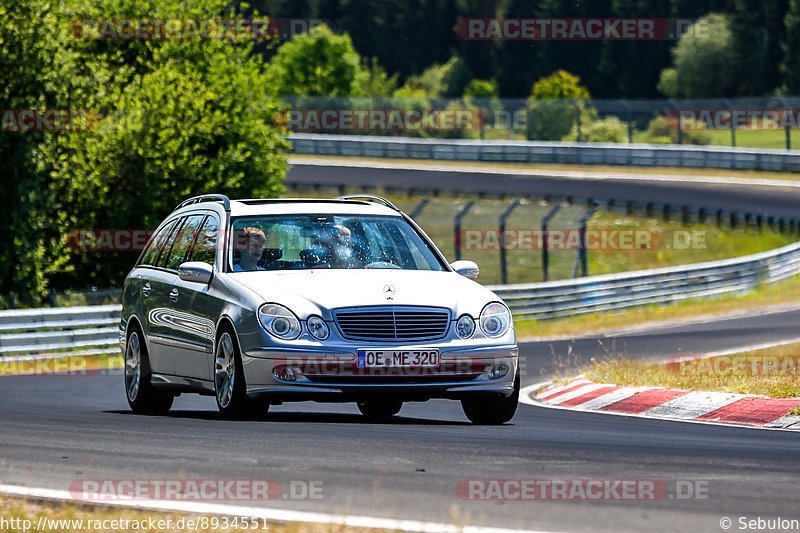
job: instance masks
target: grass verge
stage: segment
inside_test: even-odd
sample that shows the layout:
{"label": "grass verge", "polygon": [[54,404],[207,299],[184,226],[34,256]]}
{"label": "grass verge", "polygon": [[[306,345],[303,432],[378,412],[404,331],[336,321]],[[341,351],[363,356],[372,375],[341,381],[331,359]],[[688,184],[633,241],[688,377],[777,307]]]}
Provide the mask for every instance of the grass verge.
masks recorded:
{"label": "grass verge", "polygon": [[1,526],[4,533],[22,533],[35,530],[39,533],[51,533],[72,531],[85,533],[115,531],[166,532],[216,532],[269,531],[275,533],[367,533],[387,530],[366,529],[334,524],[292,523],[279,523],[258,519],[248,519],[246,525],[242,518],[149,510],[51,501],[36,501],[0,496],[0,515],[6,521]]}
{"label": "grass verge", "polygon": [[621,386],[650,386],[743,394],[755,394],[778,398],[791,398],[800,397],[800,383],[797,366],[800,343],[744,352],[727,356],[661,364],[649,364],[624,358],[615,358],[596,362],[583,372],[587,379],[603,383],[610,383]]}
{"label": "grass verge", "polygon": [[668,306],[652,305],[619,312],[599,312],[550,320],[529,320],[515,319],[515,327],[518,340],[574,336],[588,336],[610,330],[630,327],[652,322],[683,320],[747,310],[755,310],[773,305],[800,302],[800,275],[772,285],[762,287],[747,295],[731,296],[710,300],[690,300],[673,304]]}
{"label": "grass verge", "polygon": [[0,376],[22,376],[45,375],[66,374],[76,376],[86,376],[101,373],[110,373],[122,375],[124,366],[123,358],[120,353],[109,353],[111,354],[79,355],[61,354],[52,356],[45,354],[29,359],[7,359],[0,357]]}
{"label": "grass verge", "polygon": [[[774,249],[794,242],[796,237],[767,229],[730,229],[711,224],[683,224],[675,220],[666,221],[662,218],[630,215],[600,210],[593,215],[587,224],[592,236],[588,239],[588,275],[598,275],[732,258]],[[415,213],[415,219],[446,257],[455,258],[454,216],[472,201],[477,202],[462,219],[462,257],[477,262],[481,269],[480,282],[487,285],[503,283],[499,245],[498,220],[509,207],[510,201],[472,197],[435,197],[411,196],[393,191],[375,190],[407,213]],[[543,281],[543,273],[541,244],[532,232],[538,232],[543,218],[550,212],[554,204],[525,199],[507,219],[507,284]],[[578,222],[586,213],[585,207],[576,205],[563,205],[550,222],[549,280],[572,278],[575,266]],[[302,191],[303,196],[330,198],[340,193],[334,188]],[[359,192],[358,188],[351,188],[345,192]]]}

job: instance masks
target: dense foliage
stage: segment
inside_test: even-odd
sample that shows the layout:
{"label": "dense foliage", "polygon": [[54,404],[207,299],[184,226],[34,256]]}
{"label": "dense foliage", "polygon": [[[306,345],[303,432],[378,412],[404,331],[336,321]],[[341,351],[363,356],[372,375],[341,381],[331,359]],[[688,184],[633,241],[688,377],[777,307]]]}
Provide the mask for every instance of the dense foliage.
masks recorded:
{"label": "dense foliage", "polygon": [[49,287],[118,286],[137,255],[135,251],[95,252],[78,249],[66,238],[81,229],[152,229],[182,198],[207,192],[221,192],[239,196],[273,196],[281,194],[288,145],[274,119],[279,103],[269,88],[262,58],[251,53],[251,44],[218,40],[90,40],[76,37],[75,19],[123,18],[146,19],[154,17],[209,18],[224,15],[226,2],[218,0],[161,0],[144,3],[136,0],[24,0],[2,8],[0,67],[12,82],[1,87],[4,109],[88,109],[97,114],[96,123],[81,131],[3,132],[0,136],[0,156],[3,162],[2,184],[9,210],[3,215],[0,294],[15,292],[34,301]]}
{"label": "dense foliage", "polygon": [[[460,0],[280,0],[251,0],[250,4],[272,17],[303,17],[329,20],[336,32],[349,34],[355,48],[362,56],[375,57],[390,75],[398,74],[401,85],[409,78],[422,75],[430,66],[445,64],[455,56],[472,78],[496,80],[501,97],[528,97],[533,84],[539,79],[561,69],[578,75],[595,98],[641,98],[664,97],[657,89],[662,70],[673,66],[671,51],[678,43],[676,39],[579,41],[555,40],[469,40],[461,38],[453,29],[459,19],[497,17],[520,18],[618,18],[678,19],[691,22],[711,13],[725,14],[731,23],[734,69],[727,74],[739,81],[733,88],[723,87],[716,96],[761,96],[786,87],[792,95],[800,92],[796,65],[800,52],[797,30],[800,10],[797,0],[594,0],[590,2],[566,2],[562,0],[491,0],[479,2]],[[712,79],[721,72],[711,71],[707,76]]]}

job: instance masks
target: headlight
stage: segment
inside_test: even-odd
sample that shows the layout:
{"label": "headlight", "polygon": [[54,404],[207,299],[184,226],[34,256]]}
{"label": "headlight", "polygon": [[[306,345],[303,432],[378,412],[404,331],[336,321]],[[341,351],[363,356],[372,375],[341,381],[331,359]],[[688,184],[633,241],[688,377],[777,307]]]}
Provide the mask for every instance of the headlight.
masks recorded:
{"label": "headlight", "polygon": [[482,311],[480,317],[480,327],[484,334],[489,337],[498,337],[503,335],[509,328],[511,321],[511,315],[509,310],[503,305],[499,303],[489,303]]}
{"label": "headlight", "polygon": [[258,317],[261,324],[269,333],[283,340],[291,340],[295,339],[299,336],[301,329],[300,323],[296,316],[288,309],[283,306],[275,304],[265,304],[260,307]]}
{"label": "headlight", "polygon": [[475,330],[475,322],[470,315],[462,315],[458,320],[456,324],[456,332],[459,338],[463,339],[467,339],[471,337]]}
{"label": "headlight", "polygon": [[321,317],[315,315],[311,315],[307,320],[307,325],[308,329],[312,336],[319,340],[324,340],[328,338],[329,334],[329,329],[327,325]]}

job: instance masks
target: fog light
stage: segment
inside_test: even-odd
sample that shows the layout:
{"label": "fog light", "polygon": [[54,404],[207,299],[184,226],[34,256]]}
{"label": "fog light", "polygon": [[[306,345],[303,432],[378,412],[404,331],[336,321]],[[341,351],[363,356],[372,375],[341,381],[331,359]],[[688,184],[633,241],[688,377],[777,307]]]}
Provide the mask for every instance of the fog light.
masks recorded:
{"label": "fog light", "polygon": [[504,364],[494,364],[489,371],[488,376],[489,379],[497,379],[502,377],[508,374],[509,370],[508,365]]}
{"label": "fog light", "polygon": [[274,369],[273,372],[274,377],[279,380],[293,382],[297,380],[296,374],[292,368],[287,366],[279,366]]}
{"label": "fog light", "polygon": [[456,325],[456,331],[459,338],[466,339],[470,338],[473,334],[475,330],[475,322],[470,315],[462,315],[459,319]]}
{"label": "fog light", "polygon": [[327,325],[322,318],[315,315],[311,315],[307,320],[307,326],[309,331],[316,339],[321,340],[326,340],[329,335],[329,329]]}

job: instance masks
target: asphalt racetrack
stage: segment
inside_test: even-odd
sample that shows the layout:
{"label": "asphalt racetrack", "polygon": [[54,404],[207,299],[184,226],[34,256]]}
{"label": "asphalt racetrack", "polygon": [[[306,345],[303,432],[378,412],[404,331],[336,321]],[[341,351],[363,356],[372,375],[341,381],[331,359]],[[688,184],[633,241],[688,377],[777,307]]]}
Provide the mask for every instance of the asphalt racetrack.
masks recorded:
{"label": "asphalt racetrack", "polygon": [[[125,401],[121,375],[0,377],[0,483],[67,490],[76,479],[271,479],[287,487],[293,482],[312,482],[321,489],[321,499],[277,499],[256,504],[273,508],[395,518],[550,531],[720,531],[720,519],[730,517],[736,530],[739,518],[799,518],[800,436],[795,432],[679,422],[568,411],[521,404],[513,422],[499,428],[469,425],[458,403],[441,400],[405,405],[399,416],[382,422],[366,421],[352,404],[299,403],[273,407],[263,420],[225,421],[219,418],[212,398],[187,395],[178,398],[169,416],[151,417],[130,414]],[[668,328],[603,339],[584,339],[573,343],[573,352],[583,357],[604,356],[610,344],[627,347],[628,356],[647,358],[733,347],[738,343],[795,338],[800,310],[776,314]],[[669,489],[654,501],[472,501],[455,492],[460,481],[477,479],[594,480],[651,480]],[[540,381],[551,373],[570,343],[521,343],[521,357],[526,369],[523,385]]]}
{"label": "asphalt racetrack", "polygon": [[[152,417],[133,415],[126,404],[121,375],[113,375],[0,377],[0,484],[67,490],[78,479],[272,479],[287,487],[294,482],[309,482],[321,488],[320,499],[293,498],[288,492],[270,502],[240,503],[282,509],[548,531],[722,531],[728,517],[735,531],[747,520],[800,519],[800,436],[797,432],[660,420],[572,411],[521,404],[512,423],[497,428],[469,425],[458,403],[441,400],[405,405],[397,418],[371,422],[360,415],[354,405],[299,403],[273,407],[263,420],[226,421],[219,418],[213,398],[185,395],[177,399],[169,416]],[[573,363],[618,352],[639,360],[705,353],[797,338],[800,309],[765,315],[661,328],[610,337],[520,344],[524,386],[545,381]],[[542,195],[546,194],[668,202],[795,218],[800,189],[671,182],[581,181],[557,178],[506,176],[464,172],[437,172],[435,178],[438,189]],[[472,480],[511,480],[650,480],[667,489],[654,500],[575,499],[568,501],[475,500],[457,489]],[[287,182],[431,188],[431,175],[422,171],[293,165]]]}

